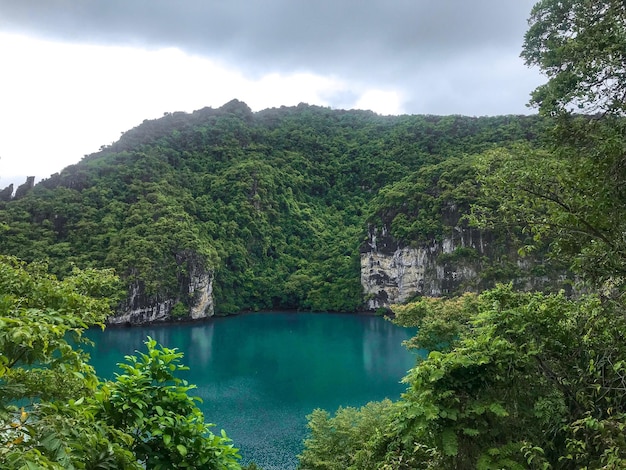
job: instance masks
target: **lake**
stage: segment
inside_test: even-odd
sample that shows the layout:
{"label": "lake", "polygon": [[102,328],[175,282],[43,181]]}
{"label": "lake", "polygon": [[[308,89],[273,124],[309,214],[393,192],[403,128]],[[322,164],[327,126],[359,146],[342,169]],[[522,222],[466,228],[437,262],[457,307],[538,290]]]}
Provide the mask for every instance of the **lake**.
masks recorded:
{"label": "lake", "polygon": [[333,412],[340,406],[361,406],[369,402],[386,398],[397,399],[406,387],[398,382],[415,363],[415,353],[407,351],[400,343],[412,336],[415,331],[398,327],[380,317],[344,314],[283,313],[265,312],[215,318],[199,323],[123,328],[110,328],[104,331],[89,330],[88,336],[96,343],[91,362],[101,377],[112,378],[124,356],[146,348],[143,343],[149,335],[165,347],[177,348],[185,354],[183,361],[190,369],[183,377],[198,387],[191,393],[202,398],[201,408],[207,422],[215,423],[214,433],[224,429],[240,450],[243,463],[253,461],[266,470],[288,470],[297,467],[297,454],[303,450],[302,441],[307,435],[306,416],[318,407]]}

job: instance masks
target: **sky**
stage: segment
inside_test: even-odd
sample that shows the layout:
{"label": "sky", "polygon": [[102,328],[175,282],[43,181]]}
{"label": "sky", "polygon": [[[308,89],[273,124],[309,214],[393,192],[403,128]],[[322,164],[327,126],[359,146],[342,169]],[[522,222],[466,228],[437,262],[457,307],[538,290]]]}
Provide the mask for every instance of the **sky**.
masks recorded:
{"label": "sky", "polygon": [[147,120],[175,111],[191,112],[208,106],[217,108],[235,98],[245,102],[254,110],[307,103],[339,109],[369,109],[380,114],[460,114],[472,116],[535,113],[526,106],[531,90],[545,81],[538,71],[527,67],[519,57],[533,0],[0,0],[0,190],[10,183],[21,184],[28,175],[45,178],[119,138],[121,134]]}

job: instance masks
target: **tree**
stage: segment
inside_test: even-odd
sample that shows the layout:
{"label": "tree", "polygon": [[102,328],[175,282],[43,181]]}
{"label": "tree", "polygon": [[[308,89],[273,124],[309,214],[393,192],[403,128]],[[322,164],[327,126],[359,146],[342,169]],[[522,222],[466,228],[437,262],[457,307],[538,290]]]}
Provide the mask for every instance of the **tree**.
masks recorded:
{"label": "tree", "polygon": [[85,397],[92,397],[98,385],[98,380],[84,353],[73,345],[83,342],[82,333],[90,326],[101,326],[110,312],[110,299],[118,291],[117,279],[111,271],[75,270],[72,275],[61,281],[49,274],[44,263],[25,264],[14,258],[2,256],[0,260],[0,460],[3,468],[49,468],[53,469],[90,468],[93,464],[101,468],[135,468],[133,455],[126,449],[123,437],[115,430],[97,421],[85,406]]}
{"label": "tree", "polygon": [[548,82],[533,91],[531,103],[538,106],[545,114],[558,114],[563,112],[612,113],[623,115],[626,110],[626,4],[621,0],[542,0],[537,3],[532,10],[523,48],[522,56],[528,65],[537,65],[548,78]]}
{"label": "tree", "polygon": [[395,414],[395,406],[389,399],[381,402],[371,402],[359,409],[351,407],[339,408],[332,418],[327,411],[319,409],[314,410],[312,414],[307,417],[311,436],[304,441],[304,450],[299,457],[299,470],[345,470],[351,468],[374,468],[376,461],[372,459],[375,455],[367,445],[367,440],[378,434],[383,432],[389,421]]}
{"label": "tree", "polygon": [[[513,291],[510,286],[501,286],[478,296],[473,302],[440,301],[461,307],[460,317],[470,317],[471,328],[461,333],[458,343],[449,351],[431,352],[427,359],[411,370],[405,379],[410,387],[401,401],[402,411],[391,429],[389,443],[392,447],[415,440],[435,450],[441,468],[540,468],[546,464],[551,468],[619,468],[626,463],[626,442],[622,438],[626,405],[621,389],[626,373],[624,360],[626,349],[620,338],[626,326],[619,303],[604,301],[595,296],[570,301],[561,294],[522,293]],[[412,452],[405,445],[404,452]]]}
{"label": "tree", "polygon": [[[482,155],[477,164],[482,193],[480,202],[472,207],[473,221],[483,227],[521,227],[528,236],[523,253],[550,244],[550,257],[564,264],[592,286],[600,286],[607,282],[616,287],[622,286],[626,271],[626,241],[622,235],[626,230],[626,206],[620,202],[626,200],[624,180],[610,169],[616,162],[616,153],[604,152],[601,147],[606,147],[616,138],[615,131],[597,122],[592,129],[587,130],[586,139],[594,139],[596,143],[579,147],[565,143],[552,149],[534,149],[524,146],[511,149],[498,149]],[[607,136],[607,140],[600,139],[603,134]]]}
{"label": "tree", "polygon": [[[403,378],[408,388],[399,401],[392,404],[371,404],[359,410],[341,408],[332,418],[320,410],[309,416],[310,434],[301,457],[301,469],[355,469],[513,469],[536,468],[571,469],[625,468],[626,462],[626,399],[622,390],[626,375],[626,346],[622,339],[626,324],[619,302],[603,300],[593,295],[571,301],[562,294],[522,293],[513,291],[510,285],[458,299],[421,300],[400,310],[400,322],[407,323],[415,316],[430,332],[413,338],[412,347],[436,344],[434,340],[439,331],[452,345],[446,344],[441,351],[433,350]],[[450,341],[449,330],[441,329],[435,320],[442,312],[449,317],[455,309],[457,314],[451,325],[459,336]]]}
{"label": "tree", "polygon": [[100,383],[81,346],[85,329],[92,326],[102,326],[120,289],[118,279],[110,270],[74,270],[72,275],[60,280],[49,274],[45,263],[26,264],[12,257],[1,256],[0,261],[0,466],[4,469],[108,469],[112,470],[198,468],[221,470],[239,470],[237,453],[224,433],[215,437],[188,392],[193,388],[174,375],[185,368],[179,363],[182,353],[166,348],[159,348],[153,340],[147,340],[148,353],[127,357],[128,363],[121,366],[125,372],[112,382]]}
{"label": "tree", "polygon": [[125,373],[116,375],[116,379],[103,385],[96,396],[95,404],[98,408],[97,417],[116,429],[123,431],[132,437],[131,450],[139,461],[148,469],[160,470],[184,468],[203,468],[217,470],[235,470],[241,468],[237,462],[240,457],[223,430],[219,437],[210,432],[211,425],[204,422],[204,416],[195,403],[198,399],[191,398],[187,393],[195,387],[176,377],[175,373],[189,369],[180,363],[183,354],[172,349],[157,346],[156,341],[149,338],[146,342],[147,353],[139,353],[135,356],[126,356],[127,363],[118,365]]}
{"label": "tree", "polygon": [[[522,54],[527,64],[537,66],[549,79],[532,93],[531,104],[538,107],[541,113],[555,117],[548,148],[537,151],[526,146],[511,150],[491,152],[483,157],[479,172],[485,196],[499,202],[494,221],[520,223],[539,240],[550,240],[554,256],[569,261],[573,270],[597,286],[607,282],[614,287],[622,287],[626,276],[626,207],[623,202],[626,198],[626,123],[623,117],[626,110],[626,4],[620,0],[587,1],[583,0],[541,0],[532,10]],[[490,216],[483,208],[476,208],[484,224]],[[595,115],[578,115],[574,112],[599,113]]]}

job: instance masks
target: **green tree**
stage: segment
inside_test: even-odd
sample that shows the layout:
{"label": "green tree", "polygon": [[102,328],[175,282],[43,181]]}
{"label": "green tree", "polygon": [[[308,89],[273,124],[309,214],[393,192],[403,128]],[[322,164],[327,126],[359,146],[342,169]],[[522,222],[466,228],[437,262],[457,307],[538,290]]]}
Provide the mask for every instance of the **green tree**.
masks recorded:
{"label": "green tree", "polygon": [[82,334],[87,327],[102,325],[111,308],[110,297],[118,292],[117,278],[110,271],[78,270],[62,281],[48,273],[45,263],[25,264],[14,258],[2,256],[0,260],[0,460],[3,468],[47,468],[56,469],[89,468],[135,468],[133,455],[126,449],[124,438],[114,429],[96,420],[85,406],[85,398],[93,396],[98,384],[98,380],[84,353],[73,346],[83,341]]}
{"label": "green tree", "polygon": [[626,91],[626,6],[622,0],[541,0],[532,9],[522,55],[528,65],[537,66],[548,78],[547,83],[540,86],[533,92],[531,103],[537,105],[541,111],[547,114],[559,114],[564,112],[611,113],[623,114],[626,109],[625,95]]}
{"label": "green tree", "polygon": [[626,404],[619,385],[624,378],[626,349],[618,339],[626,325],[622,316],[616,314],[619,304],[604,302],[593,296],[574,301],[559,295],[513,292],[509,286],[485,292],[473,302],[463,302],[461,309],[471,320],[471,328],[461,335],[458,343],[448,352],[432,352],[425,361],[419,363],[405,378],[410,387],[401,401],[402,416],[391,426],[397,434],[389,443],[406,442],[412,437],[436,450],[441,468],[541,468],[545,463],[551,468],[618,468],[626,462],[626,447],[620,438]]}
{"label": "green tree", "polygon": [[189,369],[180,363],[183,354],[175,350],[157,346],[156,341],[149,338],[146,342],[147,352],[125,357],[127,362],[119,365],[125,373],[116,375],[115,381],[104,383],[96,396],[97,417],[116,429],[123,431],[133,438],[131,450],[139,461],[148,469],[160,470],[186,468],[202,468],[218,470],[235,470],[241,468],[237,462],[240,457],[223,430],[218,437],[210,431],[211,424],[207,424],[194,399],[187,394],[194,386],[177,377],[175,373]]}
{"label": "green tree", "polygon": [[[618,136],[606,125],[596,124],[586,130],[587,146],[577,147],[566,142],[551,150],[538,150],[523,146],[508,150],[498,149],[483,155],[479,160],[478,169],[483,201],[493,201],[486,204],[479,203],[473,206],[473,218],[481,227],[520,227],[527,234],[525,252],[550,244],[552,258],[564,263],[581,277],[596,286],[606,282],[617,286],[621,285],[626,274],[626,243],[624,239],[626,208],[621,202],[625,200],[623,179],[620,173],[610,170],[619,157],[616,151],[604,151]],[[611,136],[603,141],[601,135]]]}
{"label": "green tree", "polygon": [[167,469],[180,468],[239,469],[237,453],[224,433],[219,436],[213,435],[189,392],[193,388],[174,375],[185,368],[179,362],[182,354],[174,350],[158,347],[152,339],[147,340],[148,353],[127,357],[128,363],[121,366],[124,372],[112,382],[101,383],[88,363],[88,357],[81,347],[84,329],[94,326],[102,327],[120,290],[118,278],[110,271],[76,270],[62,281],[49,274],[45,263],[26,264],[12,257],[1,256],[0,261],[0,466],[4,469]]}
{"label": "green tree", "polygon": [[304,450],[299,457],[299,470],[345,470],[353,468],[373,469],[376,462],[371,458],[375,455],[364,441],[380,434],[384,431],[390,419],[395,413],[394,405],[389,399],[381,402],[372,402],[358,409],[350,407],[338,409],[332,418],[327,411],[317,409],[307,417],[310,434],[304,443]]}
{"label": "green tree", "polygon": [[[412,341],[415,346],[446,343],[441,351],[432,351],[411,370],[404,380],[408,387],[400,400],[391,406],[369,405],[361,410],[339,410],[332,418],[319,410],[309,417],[310,434],[301,457],[302,468],[323,469],[343,468],[354,469],[512,469],[535,468],[573,469],[623,468],[626,463],[626,441],[624,437],[626,400],[621,388],[626,376],[626,347],[621,339],[626,326],[619,302],[603,300],[593,295],[571,301],[562,294],[523,293],[513,291],[510,285],[458,299],[423,300],[399,310],[401,323],[414,323],[415,319],[428,330]],[[450,328],[441,328],[435,320],[441,314],[449,316],[455,312]],[[457,337],[450,338],[451,329]]]}
{"label": "green tree", "polygon": [[[531,103],[539,108],[541,113],[555,116],[548,146],[542,150],[534,150],[526,146],[492,152],[483,158],[478,169],[486,197],[498,203],[495,213],[476,208],[483,224],[492,216],[495,223],[521,224],[538,240],[551,240],[554,256],[569,261],[573,269],[596,286],[608,282],[611,287],[622,287],[626,271],[626,242],[624,238],[626,214],[626,166],[624,162],[624,143],[626,139],[626,123],[623,118],[626,75],[626,6],[623,1],[542,0],[533,8],[522,54],[528,64],[538,66],[549,80],[534,91]],[[582,116],[572,112],[582,111],[602,114]]]}

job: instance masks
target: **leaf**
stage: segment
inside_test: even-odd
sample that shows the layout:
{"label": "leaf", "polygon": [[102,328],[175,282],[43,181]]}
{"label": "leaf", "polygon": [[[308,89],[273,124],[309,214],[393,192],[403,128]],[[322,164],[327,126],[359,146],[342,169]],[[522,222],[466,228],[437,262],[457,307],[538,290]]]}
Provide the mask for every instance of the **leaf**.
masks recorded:
{"label": "leaf", "polygon": [[489,405],[489,410],[497,416],[501,417],[505,417],[509,415],[509,414],[503,406],[498,403],[493,403]]}
{"label": "leaf", "polygon": [[176,447],[180,454],[184,457],[187,455],[187,448],[183,445],[182,444],[178,444]]}
{"label": "leaf", "polygon": [[479,433],[480,432],[476,429],[472,428],[463,428],[463,432],[465,435],[472,436],[477,436]]}
{"label": "leaf", "polygon": [[453,430],[449,429],[445,429],[441,435],[443,451],[445,455],[450,456],[456,456],[458,453],[458,440],[456,435]]}

